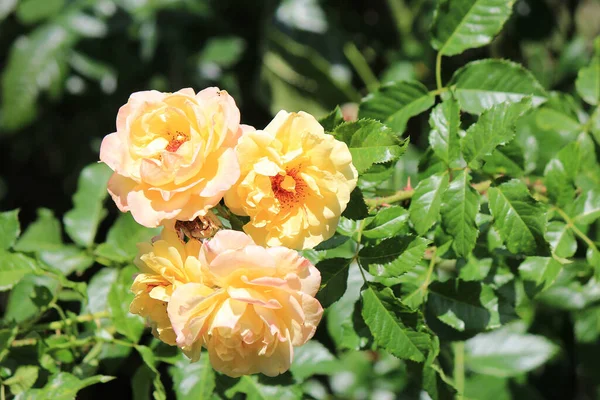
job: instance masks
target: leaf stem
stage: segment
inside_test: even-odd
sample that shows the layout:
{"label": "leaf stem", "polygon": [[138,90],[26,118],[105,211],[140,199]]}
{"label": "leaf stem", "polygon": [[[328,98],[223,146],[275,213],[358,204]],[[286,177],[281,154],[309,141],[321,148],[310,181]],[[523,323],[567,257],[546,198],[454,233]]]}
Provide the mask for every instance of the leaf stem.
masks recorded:
{"label": "leaf stem", "polygon": [[454,380],[457,391],[457,400],[464,399],[465,371],[464,348],[464,341],[459,341],[454,343],[453,347],[454,351]]}
{"label": "leaf stem", "polygon": [[436,79],[437,91],[441,91],[443,87],[441,75],[442,54],[441,52],[438,52],[436,58],[436,64],[435,69]]}
{"label": "leaf stem", "polygon": [[366,218],[360,221],[359,227],[357,233],[357,240],[356,238],[357,247],[353,258],[357,263],[361,274],[365,283],[368,284],[368,282],[363,270],[363,268],[359,261],[358,255],[360,250],[360,244],[362,236],[362,232],[364,228],[366,222]]}
{"label": "leaf stem", "polygon": [[33,326],[31,330],[55,330],[60,329],[66,326],[72,325],[74,323],[90,322],[102,318],[110,317],[110,313],[107,311],[103,311],[101,312],[81,315],[74,318],[67,318],[63,320],[59,321],[55,321],[47,324],[42,324]]}
{"label": "leaf stem", "polygon": [[353,42],[349,42],[345,44],[343,51],[346,57],[350,62],[360,77],[363,81],[370,92],[375,91],[379,86],[379,82],[366,60],[362,54]]}
{"label": "leaf stem", "polygon": [[558,213],[564,220],[567,224],[568,229],[569,228],[582,240],[592,249],[596,252],[600,252],[593,241],[576,226],[574,222],[561,208],[555,206],[552,208],[558,212]]}

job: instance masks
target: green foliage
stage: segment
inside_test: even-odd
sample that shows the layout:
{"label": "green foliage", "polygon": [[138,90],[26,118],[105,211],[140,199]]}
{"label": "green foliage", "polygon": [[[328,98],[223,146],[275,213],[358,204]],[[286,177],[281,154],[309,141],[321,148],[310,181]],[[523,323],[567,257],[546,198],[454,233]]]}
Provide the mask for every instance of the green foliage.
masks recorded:
{"label": "green foliage", "polygon": [[[95,399],[118,395],[136,400],[157,399],[430,399],[595,398],[600,391],[596,355],[600,350],[600,65],[599,12],[588,0],[567,6],[531,0],[442,0],[431,2],[402,0],[370,5],[368,12],[336,2],[289,0],[276,3],[165,1],[140,2],[122,1],[0,0],[4,52],[0,117],[4,165],[11,169],[0,172],[0,336],[0,391],[6,399]],[[291,370],[275,378],[259,375],[231,378],[213,370],[207,351],[193,364],[177,349],[154,339],[145,321],[129,312],[138,242],[149,242],[160,230],[140,227],[129,213],[116,215],[106,189],[111,169],[96,162],[100,138],[114,129],[114,114],[132,92],[143,88],[170,91],[185,87],[219,86],[233,95],[245,121],[259,129],[280,109],[312,112],[327,132],[348,146],[360,178],[333,238],[302,252],[322,274],[317,298],[326,312],[312,340],[295,349]],[[569,376],[573,384],[557,384],[556,374]]]}

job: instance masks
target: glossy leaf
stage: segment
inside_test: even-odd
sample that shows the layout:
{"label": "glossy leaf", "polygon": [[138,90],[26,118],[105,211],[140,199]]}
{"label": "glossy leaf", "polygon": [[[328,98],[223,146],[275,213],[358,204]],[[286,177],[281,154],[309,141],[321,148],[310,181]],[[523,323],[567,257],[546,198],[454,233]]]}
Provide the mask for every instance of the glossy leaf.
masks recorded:
{"label": "glossy leaf", "polygon": [[315,265],[321,274],[321,285],[317,297],[323,307],[328,307],[342,297],[346,290],[348,277],[348,270],[351,260],[340,258],[333,258],[322,261]]}
{"label": "glossy leaf", "polygon": [[159,235],[160,229],[156,228],[147,228],[136,223],[130,213],[125,213],[120,215],[110,229],[108,233],[106,242],[99,245],[96,250],[95,254],[117,262],[129,262],[134,259],[137,253],[137,249],[136,244],[142,242],[148,242],[154,236]]}
{"label": "glossy leaf", "polygon": [[431,130],[429,134],[429,143],[435,154],[447,165],[451,167],[455,167],[460,165],[460,139],[459,135],[460,125],[460,110],[459,105],[453,97],[434,107],[429,118],[429,123]]}
{"label": "glossy leaf", "polygon": [[399,206],[392,206],[390,207],[382,208],[377,212],[376,216],[368,219],[366,221],[365,227],[362,232],[363,237],[371,239],[382,239],[392,237],[404,231],[408,223],[409,214],[407,210]]}
{"label": "glossy leaf", "polygon": [[20,233],[20,226],[19,222],[18,217],[19,210],[14,210],[10,211],[0,212],[0,250],[7,250],[13,246]]}
{"label": "glossy leaf", "polygon": [[562,267],[562,265],[556,260],[551,257],[528,257],[519,267],[520,275],[526,280],[532,281],[543,290],[549,287],[556,279]]}
{"label": "glossy leaf", "polygon": [[106,215],[106,211],[103,207],[103,202],[107,195],[106,185],[112,172],[105,164],[92,164],[83,169],[78,180],[78,187],[77,191],[73,197],[74,208],[66,213],[63,220],[65,225],[65,230],[74,242],[83,247],[88,247],[93,244],[99,224]]}
{"label": "glossy leaf", "polygon": [[554,252],[559,257],[567,258],[573,256],[577,249],[577,243],[574,235],[571,229],[563,222],[557,221],[553,221],[548,224],[546,235],[546,237]]}
{"label": "glossy leaf", "polygon": [[370,273],[379,277],[389,277],[396,278],[409,271],[419,263],[423,257],[425,251],[429,242],[428,240],[420,237],[408,236],[385,239],[374,246],[367,246],[360,250],[359,254],[359,258],[362,265],[369,268]]}
{"label": "glossy leaf", "polygon": [[408,141],[398,139],[392,130],[382,123],[372,120],[360,120],[355,122],[348,122],[338,126],[333,132],[333,136],[347,144],[352,155],[352,162],[360,174],[369,169],[372,165],[397,160],[405,151]]}
{"label": "glossy leaf", "polygon": [[443,197],[443,203],[441,209],[442,225],[445,231],[449,233],[453,238],[452,246],[458,257],[467,257],[472,251],[475,245],[479,232],[475,219],[480,207],[480,195],[470,186],[471,176],[464,170],[454,177]]}
{"label": "glossy leaf", "polygon": [[544,238],[547,220],[546,207],[532,198],[526,186],[518,180],[512,180],[497,187],[493,187],[488,190],[490,212],[494,218],[494,225],[498,230],[509,251],[515,254],[537,255],[547,255],[549,251],[548,245]]}
{"label": "glossy leaf", "polygon": [[25,252],[38,252],[44,250],[50,250],[58,248],[62,245],[62,235],[60,221],[56,219],[52,210],[42,208],[37,210],[38,217],[36,221],[29,225],[25,231],[21,236],[15,246],[15,250]]}
{"label": "glossy leaf", "polygon": [[34,260],[21,254],[4,252],[0,250],[0,264],[3,268],[0,268],[0,291],[4,291],[10,289],[25,276],[37,272],[39,268]]}
{"label": "glossy leaf", "polygon": [[426,179],[419,182],[412,197],[409,209],[411,221],[414,225],[416,231],[421,235],[428,231],[438,219],[443,196],[448,187],[449,178],[447,172],[432,175]]}
{"label": "glossy leaf", "polygon": [[139,270],[135,267],[130,265],[120,271],[117,279],[112,285],[108,294],[108,303],[117,332],[121,333],[134,343],[137,343],[140,338],[144,328],[143,320],[139,316],[129,313],[129,306],[135,295],[129,290],[133,281],[133,277]]}
{"label": "glossy leaf", "polygon": [[294,359],[290,371],[295,378],[301,381],[313,375],[330,375],[335,373],[339,363],[326,347],[319,342],[312,340],[294,350]]}
{"label": "glossy leaf", "polygon": [[105,383],[111,381],[115,377],[100,375],[91,376],[84,379],[80,379],[70,373],[64,372],[60,372],[50,378],[47,384],[41,389],[32,389],[23,393],[16,399],[23,400],[48,399],[59,400],[73,400],[76,396],[77,392],[86,387],[99,383]]}
{"label": "glossy leaf", "polygon": [[423,84],[415,81],[401,81],[383,85],[378,91],[370,94],[362,100],[359,110],[359,118],[369,118],[381,121],[391,128],[396,134],[402,134],[405,130],[407,121],[412,117],[421,113],[427,110],[434,105],[435,96],[429,92]]}
{"label": "glossy leaf", "polygon": [[303,394],[298,386],[290,386],[268,385],[262,383],[257,379],[256,375],[252,376],[242,376],[236,385],[228,389],[225,393],[231,399],[235,394],[240,393],[245,394],[245,398],[248,400],[299,400]]}
{"label": "glossy leaf", "polygon": [[600,38],[597,38],[595,42],[595,53],[589,66],[583,68],[579,71],[576,82],[576,89],[581,98],[591,105],[598,105],[600,102]]}
{"label": "glossy leaf", "polygon": [[477,168],[481,165],[481,160],[486,156],[491,154],[498,146],[503,145],[511,141],[515,136],[516,123],[520,117],[530,109],[531,105],[531,101],[527,98],[515,103],[501,103],[493,106],[482,114],[477,122],[468,129],[465,136],[461,140],[461,148],[465,160],[471,168]]}
{"label": "glossy leaf", "polygon": [[455,87],[453,93],[463,110],[475,114],[480,114],[495,105],[507,102],[519,102],[525,97],[531,96],[532,104],[536,106],[545,101],[547,94],[545,90],[532,74],[519,64],[504,60],[494,59],[486,59],[469,63],[456,72],[448,85]]}
{"label": "glossy leaf", "polygon": [[182,356],[181,359],[176,362],[174,366],[169,367],[169,372],[173,379],[173,388],[177,396],[177,400],[206,400],[211,399],[215,388],[215,373],[210,363],[208,354],[204,352],[198,362],[192,363],[186,358]]}
{"label": "glossy leaf", "polygon": [[514,1],[510,0],[443,0],[438,3],[431,29],[432,38],[431,45],[442,54],[449,56],[459,54],[468,49],[483,46],[491,42],[495,35],[499,32],[511,13]]}
{"label": "glossy leaf", "polygon": [[[431,345],[431,340],[429,335],[425,330],[422,324],[422,319],[417,313],[413,313],[397,299],[388,287],[378,292],[369,286],[362,294],[363,304],[362,315],[378,346],[383,348],[395,356],[404,359],[420,362],[425,360]],[[409,322],[413,326],[408,326]]]}

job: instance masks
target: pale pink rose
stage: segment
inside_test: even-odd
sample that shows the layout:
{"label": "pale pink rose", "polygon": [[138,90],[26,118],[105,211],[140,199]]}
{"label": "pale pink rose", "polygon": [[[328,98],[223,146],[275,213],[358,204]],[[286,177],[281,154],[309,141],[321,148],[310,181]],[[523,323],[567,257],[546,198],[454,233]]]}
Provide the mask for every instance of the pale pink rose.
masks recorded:
{"label": "pale pink rose", "polygon": [[202,90],[196,95],[192,89],[183,89],[175,93],[162,93],[154,90],[132,93],[127,104],[121,107],[117,116],[117,131],[106,136],[102,142],[99,159],[115,171],[108,183],[108,190],[119,209],[124,212],[130,211],[137,222],[148,227],[157,227],[164,219],[190,220],[203,215],[220,201],[224,194],[239,178],[240,170],[234,148],[245,127],[240,126],[240,114],[233,99],[227,92],[213,87]]}
{"label": "pale pink rose", "polygon": [[293,358],[293,347],[303,345],[313,336],[324,311],[320,304],[314,297],[319,287],[321,279],[319,271],[307,260],[294,251],[283,247],[264,248],[255,244],[249,236],[238,231],[224,230],[219,232],[202,246],[199,256],[202,273],[202,281],[192,282],[177,286],[170,297],[167,309],[169,318],[176,336],[176,342],[193,361],[199,358],[202,347],[207,348],[212,366],[218,371],[233,377],[260,372],[270,376],[278,375],[289,369]]}

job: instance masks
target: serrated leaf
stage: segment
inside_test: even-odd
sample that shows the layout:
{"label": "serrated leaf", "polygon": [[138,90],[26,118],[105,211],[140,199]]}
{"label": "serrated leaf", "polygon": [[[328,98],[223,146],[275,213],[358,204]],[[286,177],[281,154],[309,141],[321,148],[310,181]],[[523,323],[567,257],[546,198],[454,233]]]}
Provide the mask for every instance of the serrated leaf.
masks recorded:
{"label": "serrated leaf", "polygon": [[94,264],[94,258],[87,252],[83,249],[74,245],[66,245],[57,249],[51,250],[45,250],[38,253],[39,259],[45,264],[62,272],[66,276],[74,272],[82,273],[83,272]]}
{"label": "serrated leaf", "polygon": [[36,381],[38,377],[39,371],[39,367],[32,365],[27,365],[23,366],[19,366],[11,377],[3,381],[3,385],[9,386],[10,390],[13,395],[16,395],[27,390],[33,386]]}
{"label": "serrated leaf", "polygon": [[522,278],[529,281],[533,281],[541,290],[544,290],[550,286],[556,279],[562,267],[562,265],[552,257],[527,257],[519,267],[519,271]]}
{"label": "serrated leaf", "polygon": [[544,182],[547,190],[548,196],[553,203],[560,207],[563,207],[572,203],[575,196],[575,189],[574,184],[580,165],[580,150],[578,142],[573,142],[568,145],[559,151],[556,158],[552,159],[547,165],[544,172]]}
{"label": "serrated leaf", "polygon": [[475,219],[480,207],[480,194],[470,186],[471,176],[463,169],[453,180],[442,197],[443,201],[441,209],[442,222],[442,226],[453,238],[452,246],[457,256],[465,258],[473,251],[479,232]]}
{"label": "serrated leaf", "polygon": [[138,271],[136,267],[130,265],[120,270],[117,280],[112,285],[108,294],[108,304],[110,308],[112,318],[117,331],[125,336],[134,343],[138,342],[144,329],[144,325],[143,321],[139,316],[129,313],[129,307],[134,297],[129,288],[133,282],[133,276]]}
{"label": "serrated leaf", "polygon": [[477,373],[501,377],[508,377],[520,375],[539,367],[550,359],[558,352],[559,348],[543,336],[517,333],[505,328],[492,332],[479,335],[465,342],[465,364],[467,368]]}
{"label": "serrated leaf", "polygon": [[10,211],[0,212],[0,250],[6,250],[12,247],[16,241],[21,231],[19,222],[18,217],[19,210],[17,209]]}
{"label": "serrated leaf", "polygon": [[142,242],[146,242],[156,235],[160,232],[160,228],[147,228],[138,224],[133,218],[130,213],[119,214],[119,216],[116,221],[109,230],[106,242],[99,245],[96,250],[95,254],[116,262],[131,262],[135,257],[137,253],[137,249],[136,244]]}
{"label": "serrated leaf", "polygon": [[592,105],[598,105],[600,102],[600,38],[596,38],[595,43],[595,53],[589,66],[582,68],[579,72],[575,83],[577,91],[583,100]]}
{"label": "serrated leaf", "polygon": [[28,274],[15,285],[11,291],[9,297],[4,318],[9,321],[13,320],[19,323],[38,317],[47,307],[56,295],[60,283],[54,278],[50,276],[41,276]]}
{"label": "serrated leaf", "polygon": [[429,286],[429,291],[426,308],[428,317],[436,318],[458,331],[472,334],[478,332],[498,328],[504,323],[516,317],[513,308],[505,304],[500,304],[500,300],[491,287],[480,282],[455,280],[450,280],[443,282],[432,282]]}
{"label": "serrated leaf", "polygon": [[516,178],[521,177],[525,174],[526,164],[526,156],[524,150],[517,142],[517,140],[513,140],[505,145],[496,148],[491,155],[484,157],[483,160],[485,163],[483,167],[483,171],[488,174],[493,175],[501,174],[507,176]]}
{"label": "serrated leaf", "polygon": [[225,393],[230,399],[237,393],[245,394],[247,400],[299,400],[302,396],[302,392],[299,387],[294,385],[292,386],[268,385],[259,382],[256,376],[242,376],[236,385],[228,389]]}
{"label": "serrated leaf", "polygon": [[572,218],[573,222],[579,224],[590,224],[600,218],[600,190],[591,190],[584,192],[576,198],[572,205],[567,208],[568,213]]}
{"label": "serrated leaf", "polygon": [[373,246],[365,246],[359,253],[359,258],[362,265],[369,268],[371,274],[378,277],[389,277],[396,278],[414,268],[421,260],[429,243],[427,239],[408,235],[403,237],[397,237],[386,239]]}
{"label": "serrated leaf", "polygon": [[25,232],[21,236],[15,246],[15,250],[25,252],[37,252],[50,249],[56,249],[62,245],[62,237],[60,221],[56,219],[52,210],[44,208],[37,209],[38,219],[26,228]]}
{"label": "serrated leaf", "polygon": [[302,381],[311,376],[316,375],[329,375],[335,373],[339,362],[330,352],[325,346],[315,340],[311,340],[302,346],[294,349],[294,359],[290,371],[295,378]]}
{"label": "serrated leaf", "polygon": [[454,167],[459,166],[461,154],[460,153],[459,131],[460,127],[460,109],[457,101],[452,96],[451,98],[436,106],[432,111],[430,116],[429,123],[431,130],[429,134],[429,142],[434,152],[444,163],[450,167]]}
{"label": "serrated leaf", "polygon": [[[392,291],[388,288],[376,292],[371,286],[362,292],[363,306],[362,315],[378,346],[384,349],[399,358],[420,362],[425,361],[431,346],[431,340],[429,334],[424,331],[422,317],[418,317],[418,312],[412,312],[395,298]],[[408,322],[412,322],[412,327],[408,326]]]}
{"label": "serrated leaf", "polygon": [[495,105],[507,102],[512,103],[521,101],[524,97],[531,96],[533,105],[537,106],[546,100],[547,94],[543,87],[530,72],[519,64],[504,60],[492,59],[487,59],[471,62],[455,72],[449,84],[454,88],[453,93],[463,110],[475,114],[480,114]]}
{"label": "serrated leaf", "polygon": [[432,38],[431,45],[442,54],[448,56],[459,54],[468,49],[483,46],[491,42],[495,35],[499,32],[511,13],[514,0],[443,0],[438,3],[431,29]]}
{"label": "serrated leaf", "polygon": [[409,209],[410,218],[418,234],[422,235],[426,233],[438,219],[443,195],[447,189],[449,180],[447,172],[441,172],[433,175],[419,182],[412,197]]}
{"label": "serrated leaf", "polygon": [[4,291],[10,289],[21,280],[24,276],[35,273],[39,268],[34,260],[22,254],[16,253],[10,253],[0,250],[0,264],[3,268],[0,268],[0,291]]}
{"label": "serrated leaf", "polygon": [[371,239],[382,239],[392,237],[402,232],[404,232],[408,222],[409,214],[407,210],[399,206],[391,206],[379,210],[375,217],[370,218],[366,220],[365,227],[362,232],[363,237]]}
{"label": "serrated leaf", "polygon": [[386,84],[380,87],[378,91],[370,94],[361,101],[359,108],[359,118],[370,118],[378,120],[384,123],[392,129],[396,134],[402,134],[405,130],[407,121],[412,117],[421,113],[427,110],[434,105],[435,100],[435,96],[429,92],[425,86],[419,82],[415,81],[401,81]]}
{"label": "serrated leaf", "polygon": [[101,163],[89,165],[83,169],[79,177],[77,190],[73,197],[74,207],[65,214],[63,221],[65,226],[65,230],[74,242],[83,247],[88,247],[93,244],[99,224],[106,215],[106,211],[103,207],[103,202],[108,194],[106,187],[109,178],[112,172],[106,165]]}
{"label": "serrated leaf", "polygon": [[86,387],[99,383],[107,383],[115,377],[100,375],[92,376],[81,380],[70,373],[65,372],[61,372],[53,376],[52,376],[44,388],[40,389],[31,389],[19,395],[14,399],[23,400],[50,399],[57,400],[73,400],[76,396],[77,392]]}
{"label": "serrated leaf", "polygon": [[494,225],[498,230],[509,251],[515,254],[536,255],[548,255],[549,251],[548,245],[544,238],[547,220],[546,207],[532,198],[525,184],[517,180],[511,180],[497,187],[488,189],[489,205],[494,221]]}
{"label": "serrated leaf", "polygon": [[344,217],[353,220],[360,220],[368,217],[368,209],[363,196],[362,192],[359,187],[355,187],[350,195],[350,199],[345,209],[342,213],[342,217]]}
{"label": "serrated leaf", "polygon": [[558,221],[553,221],[549,223],[547,228],[546,237],[552,248],[554,253],[559,257],[567,258],[573,256],[577,249],[577,242],[571,229],[564,222]]}
{"label": "serrated leaf", "polygon": [[321,272],[321,285],[316,297],[324,308],[328,307],[340,299],[346,291],[347,285],[349,266],[352,260],[340,258],[334,258],[321,261],[316,264],[316,268]]}
{"label": "serrated leaf", "polygon": [[333,132],[334,136],[348,145],[352,157],[352,161],[359,174],[361,174],[366,171],[374,164],[384,163],[397,160],[405,151],[408,141],[398,139],[390,128],[380,122],[372,120],[361,120],[353,122],[348,122],[338,126]]}
{"label": "serrated leaf", "polygon": [[344,122],[343,115],[339,106],[337,106],[334,110],[325,116],[319,119],[319,122],[323,127],[326,132],[332,132],[336,127]]}
{"label": "serrated leaf", "polygon": [[192,363],[187,359],[182,358],[176,362],[174,366],[168,368],[169,373],[173,379],[173,388],[176,394],[178,400],[206,400],[211,399],[216,385],[215,380],[215,373],[210,363],[208,353],[203,353],[198,362]]}
{"label": "serrated leaf", "polygon": [[486,156],[491,154],[498,146],[503,145],[511,141],[514,138],[517,120],[531,108],[531,101],[528,97],[516,103],[500,103],[483,112],[478,121],[469,128],[464,136],[461,140],[461,147],[464,158],[470,167],[475,169],[480,167],[481,160]]}

